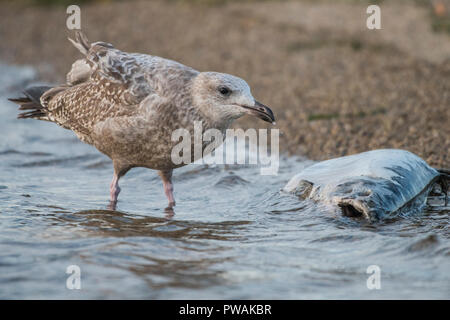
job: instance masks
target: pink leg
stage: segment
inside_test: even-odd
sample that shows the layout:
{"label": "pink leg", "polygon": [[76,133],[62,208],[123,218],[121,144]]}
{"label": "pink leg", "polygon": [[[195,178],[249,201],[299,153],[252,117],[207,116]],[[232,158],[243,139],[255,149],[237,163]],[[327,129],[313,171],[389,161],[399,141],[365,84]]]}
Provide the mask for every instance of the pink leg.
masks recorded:
{"label": "pink leg", "polygon": [[109,207],[111,210],[115,210],[117,208],[116,207],[118,196],[121,190],[118,183],[119,182],[119,178],[117,174],[115,172],[113,178],[113,179],[110,185],[110,203]]}
{"label": "pink leg", "polygon": [[163,182],[164,191],[169,202],[169,206],[173,205],[174,207],[175,203],[175,202],[173,194],[173,184],[170,182]]}
{"label": "pink leg", "polygon": [[164,191],[169,203],[169,207],[171,207],[175,206],[175,202],[173,194],[173,186],[171,178],[172,178],[172,170],[168,170],[170,171],[159,171],[158,173],[162,179]]}

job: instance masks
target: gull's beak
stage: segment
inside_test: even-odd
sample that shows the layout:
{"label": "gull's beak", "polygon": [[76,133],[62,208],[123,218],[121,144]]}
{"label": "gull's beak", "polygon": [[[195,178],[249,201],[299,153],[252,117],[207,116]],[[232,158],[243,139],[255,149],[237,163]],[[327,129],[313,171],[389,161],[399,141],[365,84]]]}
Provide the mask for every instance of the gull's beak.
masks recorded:
{"label": "gull's beak", "polygon": [[248,107],[250,106],[243,106],[246,110],[247,108],[247,113],[248,113],[257,117],[267,122],[274,124],[275,122],[274,114],[270,108],[255,100],[255,102],[254,106]]}

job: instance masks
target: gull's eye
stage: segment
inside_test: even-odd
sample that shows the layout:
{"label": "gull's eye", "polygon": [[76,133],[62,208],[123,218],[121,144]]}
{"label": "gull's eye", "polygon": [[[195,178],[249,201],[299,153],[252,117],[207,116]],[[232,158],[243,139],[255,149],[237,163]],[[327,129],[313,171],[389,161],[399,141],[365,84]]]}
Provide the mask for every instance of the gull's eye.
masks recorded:
{"label": "gull's eye", "polygon": [[230,94],[231,92],[232,91],[228,88],[224,86],[222,86],[218,88],[218,90],[221,94],[225,96]]}

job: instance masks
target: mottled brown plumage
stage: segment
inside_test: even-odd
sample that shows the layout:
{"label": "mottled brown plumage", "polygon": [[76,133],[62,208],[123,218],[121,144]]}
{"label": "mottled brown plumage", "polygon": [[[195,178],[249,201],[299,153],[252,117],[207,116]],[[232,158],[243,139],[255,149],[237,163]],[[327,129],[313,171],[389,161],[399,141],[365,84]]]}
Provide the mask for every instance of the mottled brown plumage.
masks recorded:
{"label": "mottled brown plumage", "polygon": [[89,43],[87,39],[81,32],[77,32],[75,40],[69,39],[85,57],[74,62],[70,71],[67,75],[67,83],[56,87],[33,87],[25,90],[26,97],[11,100],[21,105],[21,110],[31,110],[19,115],[19,118],[31,118],[50,121],[75,132],[79,139],[94,146],[112,159],[114,167],[114,176],[111,186],[111,202],[114,208],[119,193],[118,180],[132,167],[144,167],[158,170],[164,185],[164,189],[170,204],[174,204],[171,179],[173,169],[179,166],[174,164],[171,159],[171,150],[178,142],[171,141],[172,131],[183,127],[193,134],[194,121],[201,121],[203,130],[215,128],[224,132],[230,125],[233,120],[247,113],[253,114],[267,121],[274,121],[271,110],[255,101],[246,82],[234,76],[212,72],[199,72],[180,63],[151,55],[123,52],[104,42]]}

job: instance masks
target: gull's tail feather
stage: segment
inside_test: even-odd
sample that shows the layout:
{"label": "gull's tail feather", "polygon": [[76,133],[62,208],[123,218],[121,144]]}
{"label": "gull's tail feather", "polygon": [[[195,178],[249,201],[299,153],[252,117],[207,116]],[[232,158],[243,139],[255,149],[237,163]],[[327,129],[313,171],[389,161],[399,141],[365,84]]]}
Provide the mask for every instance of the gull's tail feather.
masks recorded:
{"label": "gull's tail feather", "polygon": [[28,111],[19,114],[17,118],[30,118],[42,120],[49,120],[46,113],[46,109],[41,103],[41,97],[44,93],[53,88],[48,86],[35,86],[27,88],[23,92],[26,97],[12,98],[7,99],[20,105],[19,110],[26,110]]}
{"label": "gull's tail feather", "polygon": [[90,46],[90,44],[87,37],[86,36],[82,31],[76,31],[75,34],[75,40],[68,38],[68,39],[81,53],[85,55],[88,53]]}

